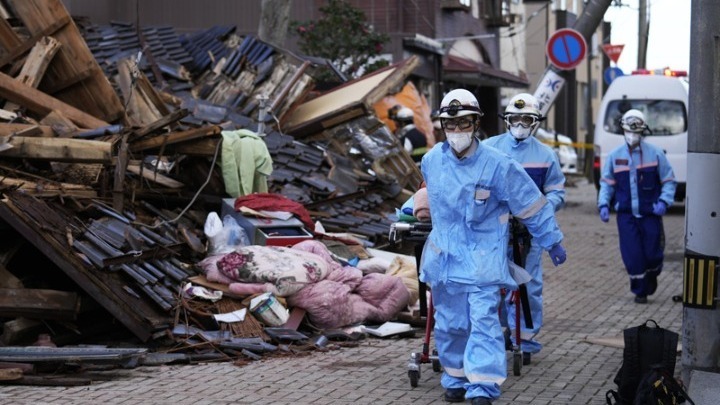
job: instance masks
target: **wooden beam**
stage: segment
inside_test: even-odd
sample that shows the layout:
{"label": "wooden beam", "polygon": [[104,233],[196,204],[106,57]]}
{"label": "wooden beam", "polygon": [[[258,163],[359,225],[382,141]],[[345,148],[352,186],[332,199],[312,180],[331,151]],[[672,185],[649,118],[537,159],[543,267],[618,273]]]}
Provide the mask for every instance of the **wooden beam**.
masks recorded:
{"label": "wooden beam", "polygon": [[[24,64],[19,74],[15,79],[31,87],[37,88],[50,62],[61,46],[61,44],[52,37],[46,36],[39,40],[32,49],[29,55],[25,60]],[[17,110],[19,106],[11,101],[5,104],[4,108],[11,111]]]}
{"label": "wooden beam", "polygon": [[80,300],[77,294],[78,293],[44,289],[16,289],[0,288],[0,316],[7,317],[16,317],[21,316],[36,319],[71,320],[76,320],[80,307]]}
{"label": "wooden beam", "polygon": [[46,94],[32,87],[16,81],[12,77],[0,72],[0,96],[15,103],[25,107],[32,111],[41,115],[46,115],[53,110],[59,110],[64,115],[80,127],[90,129],[109,125],[110,124],[82,111],[53,97]]}
{"label": "wooden beam", "polygon": [[155,172],[154,170],[146,168],[142,168],[138,165],[131,164],[127,166],[127,171],[135,174],[140,175],[144,178],[169,188],[177,189],[178,188],[183,188],[185,185],[182,183],[171,178]]}
{"label": "wooden beam", "polygon": [[169,110],[162,99],[142,71],[138,69],[133,60],[126,58],[117,62],[118,74],[116,79],[122,95],[125,101],[127,118],[131,126],[143,128],[152,125],[170,114]]}
{"label": "wooden beam", "polygon": [[36,88],[43,76],[50,62],[62,45],[52,37],[48,36],[42,38],[32,49],[19,75],[16,79],[23,83]]}
{"label": "wooden beam", "polygon": [[42,119],[40,121],[41,124],[49,126],[56,133],[58,137],[70,138],[78,132],[77,126],[60,112],[60,111],[54,110]]}
{"label": "wooden beam", "polygon": [[128,150],[128,135],[126,134],[120,138],[120,145],[118,149],[118,155],[114,166],[113,181],[113,208],[118,212],[124,212],[124,183],[127,167],[129,157]]}
{"label": "wooden beam", "polygon": [[208,137],[185,142],[174,145],[170,148],[168,150],[178,154],[193,156],[198,156],[213,157],[218,146],[218,144],[222,142],[222,138],[213,138]]}
{"label": "wooden beam", "polygon": [[[62,0],[6,0],[31,35],[37,35],[60,20],[67,18],[71,21],[51,35],[63,45],[50,65],[42,82],[38,88],[48,94],[48,89],[57,88],[58,84],[76,77],[90,65],[98,64],[65,6]],[[98,68],[94,69],[92,75],[78,84],[56,93],[51,93],[54,97],[91,115],[106,121],[111,122],[124,117],[124,108],[117,94],[102,70]]]}
{"label": "wooden beam", "polygon": [[108,164],[112,163],[112,158],[111,153],[112,143],[108,142],[89,140],[58,138],[43,138],[23,137],[13,136],[9,142],[14,147],[0,153],[0,157],[9,157],[71,162],[76,163],[101,163]]}
{"label": "wooden beam", "polygon": [[183,108],[174,111],[171,113],[164,116],[158,120],[146,126],[135,131],[135,136],[138,138],[142,137],[152,132],[176,122],[187,116],[189,113],[188,109]]}
{"label": "wooden beam", "polygon": [[0,68],[12,62],[22,55],[29,51],[42,37],[52,35],[70,22],[71,18],[67,16],[57,20],[41,31],[27,40],[11,48],[7,48],[8,52],[4,57],[0,58]]}
{"label": "wooden beam", "polygon": [[21,40],[10,25],[6,19],[0,17],[0,45],[7,51],[9,51],[16,48],[22,44]]}
{"label": "wooden beam", "polygon": [[11,123],[0,123],[0,136],[18,135],[24,130],[30,128],[36,128],[40,131],[36,136],[43,137],[54,137],[55,135],[54,131],[50,126],[42,125],[25,124]]}
{"label": "wooden beam", "polygon": [[45,88],[43,90],[45,93],[53,95],[84,81],[92,76],[96,69],[95,65],[90,65],[85,68],[78,70],[74,76],[65,78],[64,80],[59,80],[51,86],[49,85]]}
{"label": "wooden beam", "polygon": [[222,129],[218,126],[211,126],[207,127],[201,127],[179,132],[158,135],[152,138],[131,143],[130,151],[134,152],[138,152],[150,149],[158,148],[164,145],[166,146],[179,143],[202,138],[219,134]]}
{"label": "wooden beam", "polygon": [[9,187],[16,187],[23,190],[29,195],[37,197],[55,197],[60,196],[65,197],[88,198],[98,198],[97,191],[89,186],[69,183],[63,183],[51,181],[32,181],[23,179],[0,176],[0,188]]}

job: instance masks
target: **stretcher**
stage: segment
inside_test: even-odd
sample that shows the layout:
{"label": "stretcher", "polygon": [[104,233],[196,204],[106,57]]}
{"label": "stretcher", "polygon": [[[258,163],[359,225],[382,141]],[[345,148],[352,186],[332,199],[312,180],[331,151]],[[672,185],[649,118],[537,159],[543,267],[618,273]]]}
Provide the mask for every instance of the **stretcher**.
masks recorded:
{"label": "stretcher", "polygon": [[[508,339],[506,333],[506,349],[512,350],[513,358],[513,375],[517,376],[521,375],[521,371],[523,364],[523,356],[521,348],[521,313],[524,318],[526,327],[532,330],[533,324],[526,284],[522,283],[518,283],[518,289],[511,292],[510,300],[513,304],[515,308],[515,326],[514,331],[515,343]],[[527,256],[529,251],[531,238],[529,233],[525,227],[518,221],[514,217],[510,221],[510,232],[511,236],[509,242],[511,248],[513,263],[524,270]],[[501,299],[504,301],[507,292],[503,289],[501,292]],[[503,322],[501,313],[501,323]]]}
{"label": "stretcher", "polygon": [[[409,362],[407,366],[411,387],[417,387],[421,374],[421,364],[432,364],[432,368],[434,372],[438,372],[442,371],[436,349],[430,353],[430,347],[431,333],[434,326],[434,311],[432,303],[432,294],[428,299],[427,294],[427,289],[424,283],[419,282],[419,294],[420,316],[426,318],[425,334],[422,349],[422,351],[411,353]],[[415,243],[414,250],[418,272],[418,277],[420,267],[422,251],[427,237],[432,229],[432,224],[428,222],[418,222],[414,223],[399,222],[391,224],[389,239],[391,243],[395,243],[399,241],[407,241]]]}
{"label": "stretcher", "polygon": [[[430,349],[431,332],[434,326],[434,312],[431,293],[427,299],[425,283],[419,282],[419,292],[420,316],[426,316],[425,334],[421,352],[411,353],[407,369],[411,387],[417,387],[421,374],[421,364],[431,364],[434,372],[442,371],[437,351],[433,349],[431,354]],[[513,375],[520,376],[523,363],[520,333],[520,317],[523,313],[527,327],[532,328],[532,321],[525,286],[521,285],[519,289],[511,292],[511,301],[515,307],[515,344],[513,344],[506,333],[506,350],[511,350],[513,354]],[[409,223],[405,222],[395,222],[390,227],[389,240],[392,244],[401,241],[415,242],[415,255],[418,273],[420,269],[422,251],[426,240],[432,228],[432,224],[428,222]],[[519,267],[524,267],[524,261],[529,248],[529,233],[527,238],[518,225],[512,225],[511,230],[511,240],[513,255],[513,260]],[[501,296],[504,301],[506,292],[501,289]],[[499,317],[504,316],[499,309]]]}

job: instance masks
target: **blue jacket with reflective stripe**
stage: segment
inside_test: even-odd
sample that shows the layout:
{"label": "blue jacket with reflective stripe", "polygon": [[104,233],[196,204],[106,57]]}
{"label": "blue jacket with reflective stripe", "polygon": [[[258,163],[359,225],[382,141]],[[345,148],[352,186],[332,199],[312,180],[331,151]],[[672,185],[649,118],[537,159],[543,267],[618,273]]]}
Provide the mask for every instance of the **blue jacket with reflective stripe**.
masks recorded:
{"label": "blue jacket with reflective stripe", "polygon": [[434,146],[422,159],[421,169],[427,188],[432,225],[422,256],[420,279],[432,286],[451,281],[472,288],[488,285],[516,286],[508,271],[507,243],[509,235],[509,213],[519,219],[528,229],[539,246],[546,250],[562,240],[563,236],[554,218],[554,211],[518,162],[494,148],[479,143],[474,153],[460,160],[456,157],[446,141]]}
{"label": "blue jacket with reflective stripe", "polygon": [[598,207],[609,206],[614,201],[613,207],[619,212],[631,213],[636,216],[651,215],[653,210],[653,204],[659,201],[665,202],[668,207],[673,203],[676,186],[673,170],[662,150],[655,146],[641,140],[640,145],[631,151],[625,143],[610,152],[603,167],[598,198]]}
{"label": "blue jacket with reflective stripe", "polygon": [[565,193],[565,177],[562,171],[555,151],[549,146],[544,144],[533,136],[519,142],[508,132],[487,139],[482,142],[504,152],[520,163],[533,180],[539,189],[553,206],[555,211],[559,210],[564,205]]}

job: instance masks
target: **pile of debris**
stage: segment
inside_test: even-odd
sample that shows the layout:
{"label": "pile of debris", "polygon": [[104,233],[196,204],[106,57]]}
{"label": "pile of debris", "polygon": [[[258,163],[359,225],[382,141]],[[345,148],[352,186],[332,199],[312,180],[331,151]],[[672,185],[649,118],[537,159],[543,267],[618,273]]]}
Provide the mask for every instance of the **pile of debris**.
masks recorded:
{"label": "pile of debris", "polygon": [[[393,213],[422,181],[416,165],[383,123],[373,115],[373,105],[400,88],[419,61],[409,59],[320,95],[313,92],[312,70],[320,67],[250,36],[238,37],[232,27],[216,27],[189,35],[177,36],[171,27],[139,28],[122,22],[99,27],[84,19],[73,20],[59,0],[8,0],[0,20],[0,97],[5,101],[0,117],[0,315],[4,320],[2,345],[28,345],[47,332],[58,347],[128,330],[139,342],[177,345],[170,356],[150,358],[144,351],[127,353],[70,352],[66,361],[55,358],[67,354],[36,349],[0,351],[0,362],[52,358],[49,363],[86,363],[107,354],[123,364],[202,359],[253,359],[268,353],[289,353],[326,346],[320,337],[297,332],[305,312],[294,307],[284,328],[270,328],[248,315],[242,323],[218,323],[212,316],[248,308],[247,297],[235,296],[225,287],[212,284],[197,264],[208,255],[205,227],[209,212],[221,212],[223,200],[259,192],[283,196],[302,205],[313,219],[321,224],[325,235],[349,235],[363,247],[385,247]],[[228,192],[229,181],[223,169],[227,162],[246,167],[253,154],[234,150],[247,160],[231,162],[223,145],[228,134],[244,130],[258,135],[271,158],[272,172],[261,180],[267,188],[241,189],[239,196]],[[223,299],[209,302],[189,297],[183,290],[189,280],[225,291]],[[335,334],[347,341],[359,337],[326,329],[324,337]],[[256,177],[261,163],[250,163],[250,173]]]}

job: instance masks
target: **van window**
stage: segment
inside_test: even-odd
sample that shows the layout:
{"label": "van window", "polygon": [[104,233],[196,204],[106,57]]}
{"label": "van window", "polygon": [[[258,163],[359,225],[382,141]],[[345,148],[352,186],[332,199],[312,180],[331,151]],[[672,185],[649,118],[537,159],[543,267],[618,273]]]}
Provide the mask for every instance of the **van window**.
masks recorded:
{"label": "van window", "polygon": [[640,111],[645,115],[650,132],[644,135],[676,135],[687,131],[687,116],[683,102],[676,100],[636,100],[624,99],[622,100],[614,100],[608,103],[605,118],[604,127],[605,131],[615,134],[622,135],[623,131],[619,123],[623,113],[631,109],[636,109]]}

